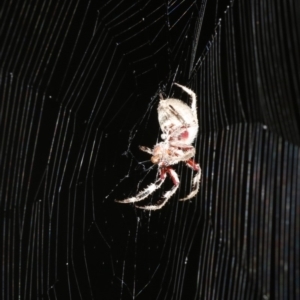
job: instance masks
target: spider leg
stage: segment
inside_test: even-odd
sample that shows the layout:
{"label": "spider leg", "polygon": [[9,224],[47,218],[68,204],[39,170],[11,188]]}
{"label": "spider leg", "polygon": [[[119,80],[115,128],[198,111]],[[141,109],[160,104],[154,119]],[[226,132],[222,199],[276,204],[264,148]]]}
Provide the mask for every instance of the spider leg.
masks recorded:
{"label": "spider leg", "polygon": [[174,162],[179,163],[181,161],[187,161],[194,156],[195,156],[195,149],[194,147],[189,145],[190,146],[183,145],[185,146],[181,148],[183,149],[177,149],[173,150],[176,156],[173,156],[172,159]]}
{"label": "spider leg", "polygon": [[153,152],[152,151],[150,148],[143,146],[139,146],[139,148],[140,150],[145,152],[151,155],[152,155]]}
{"label": "spider leg", "polygon": [[185,151],[183,156],[181,157],[180,158],[181,161],[185,161],[189,159],[194,156],[195,156],[195,150],[193,147],[192,149]]}
{"label": "spider leg", "polygon": [[171,197],[176,191],[178,189],[179,185],[180,182],[177,174],[172,168],[168,167],[169,168],[165,168],[165,170],[170,176],[172,180],[174,185],[171,190],[167,191],[163,196],[162,198],[164,198],[159,202],[160,203],[156,205],[140,206],[135,206],[138,208],[148,210],[157,210],[163,207],[168,201]]}
{"label": "spider leg", "polygon": [[115,202],[122,203],[132,203],[140,201],[146,198],[150,195],[156,190],[159,189],[165,180],[166,176],[166,174],[164,174],[160,176],[160,177],[156,182],[151,184],[145,188],[145,189],[140,192],[134,197],[129,198],[124,200],[115,200]]}
{"label": "spider leg", "polygon": [[177,83],[173,83],[176,85],[186,92],[186,93],[190,95],[192,101],[191,106],[191,110],[192,108],[193,113],[196,117],[197,113],[196,104],[196,94],[190,89]]}
{"label": "spider leg", "polygon": [[190,194],[189,194],[185,197],[178,200],[183,201],[193,198],[198,192],[200,183],[201,175],[201,170],[199,164],[195,163],[194,160],[190,159],[187,162],[186,160],[186,165],[194,170],[196,173],[193,179],[193,189]]}
{"label": "spider leg", "polygon": [[169,142],[170,146],[183,149],[183,150],[187,150],[188,151],[193,149],[195,148],[191,145],[190,145],[176,141],[171,141]]}

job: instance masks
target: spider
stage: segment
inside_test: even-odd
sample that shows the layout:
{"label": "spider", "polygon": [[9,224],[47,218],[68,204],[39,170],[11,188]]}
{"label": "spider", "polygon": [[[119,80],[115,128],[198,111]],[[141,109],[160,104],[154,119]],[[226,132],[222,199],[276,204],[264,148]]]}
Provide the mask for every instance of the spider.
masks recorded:
{"label": "spider", "polygon": [[139,149],[151,155],[151,162],[158,165],[159,178],[135,196],[124,200],[114,200],[120,203],[134,203],[142,200],[150,196],[153,192],[161,187],[168,174],[172,180],[174,186],[170,190],[165,193],[157,205],[139,206],[135,207],[147,210],[157,210],[162,208],[176,191],[180,184],[178,174],[170,167],[182,161],[189,167],[195,171],[196,173],[193,179],[193,188],[189,195],[179,200],[182,201],[193,198],[198,193],[201,175],[201,170],[199,165],[192,159],[195,155],[195,148],[191,145],[195,139],[198,132],[198,122],[196,108],[196,95],[192,90],[184,86],[174,83],[191,97],[191,107],[180,100],[171,98],[163,99],[161,95],[158,107],[158,120],[163,133],[161,137],[163,141],[158,143],[151,149],[141,145]]}

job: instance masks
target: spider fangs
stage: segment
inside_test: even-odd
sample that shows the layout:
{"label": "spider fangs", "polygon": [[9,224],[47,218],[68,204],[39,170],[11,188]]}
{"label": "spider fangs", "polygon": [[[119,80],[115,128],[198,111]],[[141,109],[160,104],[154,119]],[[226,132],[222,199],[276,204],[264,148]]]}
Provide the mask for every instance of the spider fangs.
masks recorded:
{"label": "spider fangs", "polygon": [[172,180],[174,185],[171,190],[167,191],[157,205],[140,206],[135,207],[147,210],[157,210],[163,207],[178,188],[180,182],[177,174],[170,166],[178,163],[182,161],[189,167],[193,169],[196,173],[193,179],[193,188],[190,194],[179,200],[184,201],[192,198],[198,193],[201,175],[201,170],[199,165],[192,159],[195,155],[195,148],[191,145],[195,139],[198,132],[198,122],[196,108],[196,95],[192,90],[184,86],[174,83],[187,93],[191,98],[191,107],[180,100],[171,98],[165,99],[161,98],[158,107],[158,120],[163,133],[161,137],[163,141],[157,144],[151,149],[140,145],[141,150],[152,155],[151,162],[158,165],[159,178],[135,196],[124,200],[114,200],[120,203],[134,203],[144,199],[161,187],[168,174]]}

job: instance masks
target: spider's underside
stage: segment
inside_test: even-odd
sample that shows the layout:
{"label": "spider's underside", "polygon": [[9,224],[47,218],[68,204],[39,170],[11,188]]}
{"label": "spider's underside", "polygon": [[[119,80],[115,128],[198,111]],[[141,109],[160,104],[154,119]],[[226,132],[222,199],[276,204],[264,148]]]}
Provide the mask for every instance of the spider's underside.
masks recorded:
{"label": "spider's underside", "polygon": [[151,184],[141,191],[134,197],[123,200],[116,200],[116,202],[123,203],[134,203],[142,200],[146,198],[162,186],[168,174],[172,180],[174,185],[171,190],[167,191],[157,205],[139,206],[136,207],[147,210],[156,210],[163,207],[178,188],[180,182],[177,174],[170,166],[178,163],[182,161],[189,167],[193,169],[196,173],[193,179],[193,189],[190,194],[179,200],[184,201],[192,198],[198,193],[201,175],[201,170],[199,165],[192,159],[195,155],[195,148],[191,145],[195,139],[198,132],[198,122],[196,108],[196,95],[192,90],[184,86],[174,83],[191,96],[191,107],[180,100],[169,98],[160,100],[158,108],[158,118],[161,129],[163,133],[162,136],[163,141],[155,145],[152,149],[143,146],[139,146],[141,150],[150,154],[152,163],[158,165],[159,177],[156,182]]}

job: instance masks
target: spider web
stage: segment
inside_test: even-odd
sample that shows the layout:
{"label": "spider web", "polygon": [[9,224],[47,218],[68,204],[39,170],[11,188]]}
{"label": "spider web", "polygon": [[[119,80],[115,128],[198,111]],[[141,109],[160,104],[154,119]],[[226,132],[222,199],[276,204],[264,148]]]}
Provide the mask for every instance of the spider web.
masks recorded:
{"label": "spider web", "polygon": [[[225,1],[108,1],[104,4],[98,1],[14,1],[3,1],[0,12],[1,52],[0,152],[1,254],[2,260],[1,299],[295,299],[300,297],[299,190],[300,163],[299,98],[299,4],[295,1],[247,0]],[[196,153],[195,159],[203,169],[198,197],[186,202],[178,202],[179,197],[190,193],[192,173],[182,163],[175,167],[181,181],[179,190],[160,211],[150,212],[114,202],[134,195],[157,178],[157,169],[149,161],[149,156],[138,149],[139,145],[151,147],[161,140],[156,111],[160,93],[189,102],[188,96],[174,86],[174,82],[190,87],[197,95],[200,132],[195,143]],[[171,188],[171,180],[166,180],[164,186],[141,204],[156,203],[163,192]]]}

